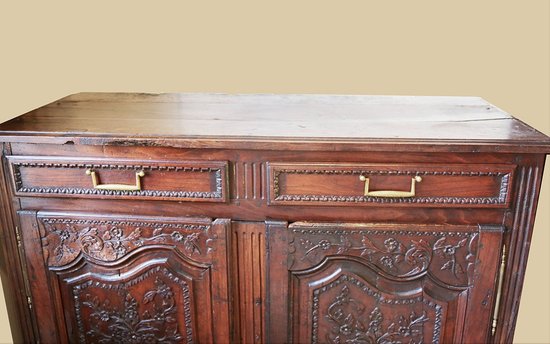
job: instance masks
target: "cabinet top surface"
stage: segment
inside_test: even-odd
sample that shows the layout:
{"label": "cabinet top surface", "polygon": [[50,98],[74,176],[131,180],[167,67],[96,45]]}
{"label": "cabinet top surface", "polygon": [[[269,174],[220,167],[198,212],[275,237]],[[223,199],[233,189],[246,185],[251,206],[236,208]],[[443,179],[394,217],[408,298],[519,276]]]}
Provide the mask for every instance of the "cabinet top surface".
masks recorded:
{"label": "cabinet top surface", "polygon": [[321,146],[354,144],[385,145],[393,144],[403,148],[414,145],[452,145],[475,151],[492,150],[518,152],[550,152],[550,138],[480,98],[471,97],[321,95],[266,95],[185,94],[77,93],[34,110],[0,125],[0,140],[14,142],[43,142],[62,143],[73,137],[76,143],[99,144],[131,144],[132,140],[157,145],[162,141],[167,145],[193,147],[231,147],[247,143],[249,147],[289,144],[316,144]]}

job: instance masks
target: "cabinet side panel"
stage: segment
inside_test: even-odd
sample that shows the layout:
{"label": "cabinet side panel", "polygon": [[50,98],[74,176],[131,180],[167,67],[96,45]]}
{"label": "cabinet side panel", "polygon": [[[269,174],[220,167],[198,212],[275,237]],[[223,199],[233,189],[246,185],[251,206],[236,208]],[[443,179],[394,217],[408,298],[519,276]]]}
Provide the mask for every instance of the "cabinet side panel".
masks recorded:
{"label": "cabinet side panel", "polygon": [[508,219],[509,230],[506,234],[505,243],[509,249],[503,282],[502,293],[498,315],[496,329],[493,340],[496,343],[508,343],[513,341],[515,328],[527,262],[541,182],[545,156],[541,155],[534,164],[526,166],[519,166],[516,174],[515,195],[513,202],[513,209]]}
{"label": "cabinet side panel", "polygon": [[34,309],[39,327],[39,334],[40,342],[48,343],[61,342],[58,334],[65,333],[64,328],[58,328],[63,322],[56,319],[60,316],[55,307],[56,303],[53,298],[50,290],[51,286],[47,273],[42,252],[41,240],[36,219],[36,213],[29,211],[20,211],[19,216],[22,233],[22,248],[24,253],[31,294]]}
{"label": "cabinet side panel", "polygon": [[[6,172],[4,154],[2,154],[2,160],[0,164],[0,275],[2,279],[2,285],[11,328],[12,337],[14,342],[34,342],[33,326],[31,319],[30,311],[27,305],[27,300],[24,281],[21,264],[19,257],[18,250],[20,239],[17,238],[16,231],[17,224],[14,221],[14,206],[12,202],[13,198],[12,193]],[[5,143],[1,148],[6,151],[7,147]]]}

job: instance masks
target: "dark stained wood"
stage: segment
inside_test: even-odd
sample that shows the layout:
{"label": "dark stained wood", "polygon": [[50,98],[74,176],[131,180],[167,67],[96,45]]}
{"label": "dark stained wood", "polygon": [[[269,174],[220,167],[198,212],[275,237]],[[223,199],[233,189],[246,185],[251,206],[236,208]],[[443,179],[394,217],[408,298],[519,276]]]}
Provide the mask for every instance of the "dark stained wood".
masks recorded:
{"label": "dark stained wood", "polygon": [[265,301],[266,289],[266,256],[265,225],[260,222],[233,222],[231,231],[232,239],[233,274],[234,298],[233,302],[235,335],[232,342],[241,343],[266,343],[265,321],[266,309]]}
{"label": "dark stained wood", "polygon": [[505,240],[508,250],[507,264],[504,276],[503,295],[499,311],[495,343],[509,343],[513,337],[515,326],[519,309],[521,294],[532,234],[540,188],[544,166],[544,156],[540,156],[540,163],[521,167],[518,172],[518,183],[516,184],[515,205],[513,212],[506,217],[506,222],[510,229],[507,233]]}
{"label": "dark stained wood", "polygon": [[16,142],[43,142],[93,144],[134,145],[137,139],[140,145],[166,145],[193,147],[280,149],[282,144],[291,148],[304,147],[308,150],[345,150],[347,146],[368,145],[370,150],[391,149],[414,150],[463,150],[545,152],[550,148],[550,139],[483,100],[475,97],[341,96],[315,95],[254,95],[79,93],[62,99],[12,120],[0,126],[0,140]]}
{"label": "dark stained wood", "polygon": [[240,201],[222,205],[209,203],[185,202],[181,204],[174,202],[150,202],[147,208],[143,207],[142,201],[131,201],[111,200],[107,202],[100,200],[45,198],[21,198],[22,208],[36,210],[49,209],[70,211],[72,209],[91,209],[101,212],[111,212],[136,214],[177,216],[183,214],[190,216],[200,216],[206,214],[215,214],[221,217],[242,221],[258,221],[262,222],[268,219],[277,219],[291,222],[305,220],[332,221],[336,218],[347,221],[358,222],[387,222],[404,223],[415,222],[438,223],[450,222],[460,224],[485,224],[501,222],[507,211],[503,209],[463,208],[410,208],[404,207],[398,211],[392,208],[380,207],[366,207],[362,206],[354,207],[308,207],[306,212],[303,207],[291,206],[276,206],[258,205],[253,202]]}
{"label": "dark stained wood", "polygon": [[[35,341],[35,330],[36,322],[32,320],[32,315],[28,305],[28,283],[22,272],[25,270],[22,262],[19,258],[21,251],[21,243],[20,226],[17,222],[15,212],[18,208],[18,202],[14,198],[8,182],[6,182],[8,175],[5,171],[7,166],[4,156],[2,156],[0,167],[0,172],[2,176],[0,179],[0,199],[2,203],[0,207],[0,272],[2,279],[2,286],[5,298],[6,306],[9,315],[11,331],[14,343],[18,343],[25,342],[26,343]],[[10,149],[9,144],[2,144],[2,150],[3,154],[9,153]]]}
{"label": "dark stained wood", "polygon": [[[121,343],[159,339],[169,342],[236,343],[336,342],[347,339],[419,341],[434,343],[508,343],[512,341],[531,238],[545,155],[550,151],[550,139],[477,97],[385,97],[381,96],[141,94],[84,93],[73,95],[0,125],[0,139],[3,143],[0,189],[0,268],[14,339],[18,342],[97,342],[101,338]],[[145,170],[141,191],[100,191],[93,188],[85,169],[93,168],[103,184],[134,184],[136,171]],[[414,197],[385,199],[375,196],[364,197],[364,182],[358,176],[369,176],[370,190],[408,191],[413,176],[422,176]],[[504,246],[507,252],[502,275],[500,269]]]}
{"label": "dark stained wood", "polygon": [[[472,165],[441,165],[424,163],[420,165],[404,164],[317,164],[305,163],[283,164],[270,162],[268,166],[269,204],[300,205],[316,205],[349,206],[366,205],[395,206],[470,207],[507,207],[510,196],[512,176],[515,165],[488,165],[484,164]],[[361,176],[369,179],[369,191],[383,190],[398,191],[410,191],[412,178],[421,177],[420,181],[414,183],[416,197],[388,198],[365,196],[365,182],[360,180]]]}
{"label": "dark stained wood", "polygon": [[142,159],[153,160],[158,159],[191,160],[213,160],[218,161],[229,160],[233,162],[263,162],[267,161],[280,162],[314,162],[328,162],[333,163],[340,162],[389,163],[415,163],[419,162],[444,163],[479,163],[514,164],[536,160],[537,154],[520,154],[469,152],[402,152],[391,150],[380,152],[367,150],[360,153],[353,151],[325,151],[312,153],[311,151],[267,150],[240,150],[208,148],[192,149],[167,147],[133,146],[103,146],[68,144],[11,143],[11,154],[27,156],[61,156],[98,157],[108,159]]}
{"label": "dark stained wood", "polygon": [[[287,222],[275,221],[266,221],[267,252],[268,263],[267,272],[267,284],[268,288],[266,300],[267,302],[266,327],[267,335],[270,343],[284,343],[289,342],[291,331],[290,325],[292,321],[293,314],[289,310],[289,283],[288,262],[289,248],[287,232]],[[275,251],[275,258],[279,258],[274,260],[273,253]]]}
{"label": "dark stained wood", "polygon": [[[118,159],[110,161],[106,159],[88,159],[80,157],[71,157],[55,158],[40,156],[8,156],[16,196],[27,196],[42,197],[46,196],[98,198],[113,199],[121,198],[186,201],[223,202],[227,201],[227,162],[209,161],[153,161]],[[89,170],[95,172],[99,184],[109,184],[136,185],[136,173],[143,170],[144,176],[140,178],[141,190],[132,192],[94,189],[91,177],[85,173]]]}
{"label": "dark stained wood", "polygon": [[[285,228],[269,227],[270,259],[275,264],[269,282],[271,299],[269,304],[270,322],[270,339],[274,342],[345,342],[352,339],[405,342],[410,339],[416,342],[460,342],[477,343],[488,342],[489,328],[481,325],[489,322],[495,292],[493,286],[497,276],[499,261],[490,257],[500,245],[502,226],[488,226],[472,227],[448,225],[403,225],[304,223],[295,223]],[[289,332],[280,335],[276,329],[282,323],[288,326]]]}
{"label": "dark stained wood", "polygon": [[20,212],[29,278],[36,316],[40,319],[39,336],[43,343],[98,341],[123,342],[128,340],[136,342],[156,341],[175,342],[224,342],[229,336],[229,307],[227,249],[226,235],[230,221],[186,218],[104,216],[96,214],[70,214]]}

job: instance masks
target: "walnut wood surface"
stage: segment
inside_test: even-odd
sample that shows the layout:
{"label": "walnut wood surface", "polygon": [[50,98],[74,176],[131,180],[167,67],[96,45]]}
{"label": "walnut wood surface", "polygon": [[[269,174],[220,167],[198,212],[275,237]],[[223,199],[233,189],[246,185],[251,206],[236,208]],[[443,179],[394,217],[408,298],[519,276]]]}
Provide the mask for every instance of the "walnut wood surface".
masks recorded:
{"label": "walnut wood surface", "polygon": [[[545,158],[550,149],[550,139],[477,97],[408,97],[293,95],[106,94],[75,94],[0,125],[0,138],[3,142],[0,188],[1,260],[0,268],[14,339],[19,342],[110,342],[162,341],[172,343],[224,343],[341,342],[348,340],[447,343],[512,342]],[[408,190],[412,176],[422,175],[415,197],[387,199],[365,196],[360,174],[371,177],[371,190]],[[92,167],[103,183],[132,184],[137,169],[145,170],[141,191],[97,191],[84,171]],[[504,245],[508,252],[503,275],[498,274]],[[499,299],[497,287],[501,277],[503,287]]]}
{"label": "walnut wood surface", "polygon": [[0,125],[0,141],[49,142],[62,143],[69,140],[80,143],[126,145],[139,138],[142,145],[168,145],[194,147],[220,147],[278,149],[285,144],[294,149],[299,148],[310,150],[343,149],[369,143],[372,150],[392,149],[455,150],[518,151],[549,151],[550,141],[547,137],[480,98],[472,97],[343,96],[315,95],[256,95],[79,93],[62,99]]}

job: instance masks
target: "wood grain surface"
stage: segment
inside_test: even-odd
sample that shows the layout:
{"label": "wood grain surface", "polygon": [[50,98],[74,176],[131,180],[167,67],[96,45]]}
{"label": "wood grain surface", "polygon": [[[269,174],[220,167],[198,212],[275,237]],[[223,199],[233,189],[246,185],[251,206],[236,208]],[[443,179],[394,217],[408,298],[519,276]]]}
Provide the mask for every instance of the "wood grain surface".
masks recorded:
{"label": "wood grain surface", "polygon": [[361,142],[370,143],[373,150],[388,148],[409,150],[423,144],[434,148],[452,142],[454,150],[469,149],[476,143],[482,147],[473,150],[496,150],[494,145],[499,144],[498,151],[517,151],[520,144],[522,151],[549,151],[550,141],[547,137],[480,98],[472,97],[382,96],[285,95],[173,94],[79,93],[64,98],[0,125],[0,139],[7,141],[66,142],[72,137],[81,143],[125,145],[127,137],[141,138],[141,144],[222,148],[239,147],[273,147],[288,142],[289,148],[324,149],[337,149],[342,145],[354,146]]}
{"label": "wood grain surface", "polygon": [[[4,139],[2,155],[1,272],[15,339],[30,342],[198,342],[281,343],[364,341],[452,343],[473,342],[509,343],[513,338],[545,158],[550,149],[550,139],[478,98],[287,95],[107,94],[75,94],[0,125],[0,138]],[[98,190],[85,170],[93,168],[102,184],[132,184],[141,169],[140,190]],[[416,177],[415,194],[394,196],[366,194],[365,177],[370,179],[370,191],[408,191]]]}

